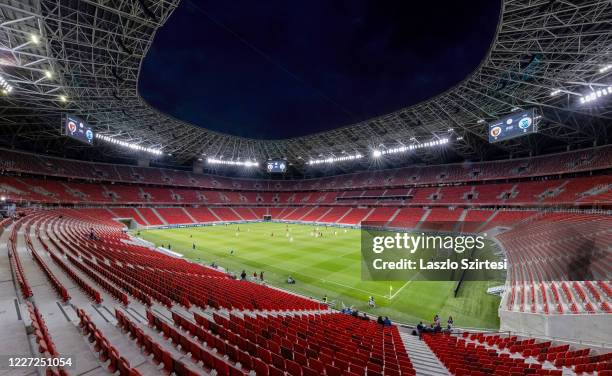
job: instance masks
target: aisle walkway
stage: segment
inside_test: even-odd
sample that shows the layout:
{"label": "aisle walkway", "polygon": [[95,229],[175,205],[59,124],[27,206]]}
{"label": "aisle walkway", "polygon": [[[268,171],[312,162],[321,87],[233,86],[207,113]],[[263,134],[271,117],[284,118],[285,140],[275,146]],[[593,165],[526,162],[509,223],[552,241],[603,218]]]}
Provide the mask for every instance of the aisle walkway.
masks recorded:
{"label": "aisle walkway", "polygon": [[447,376],[451,374],[448,371],[437,358],[425,342],[419,339],[419,337],[411,335],[412,329],[399,328],[401,337],[404,342],[409,358],[410,358],[417,375],[430,376]]}

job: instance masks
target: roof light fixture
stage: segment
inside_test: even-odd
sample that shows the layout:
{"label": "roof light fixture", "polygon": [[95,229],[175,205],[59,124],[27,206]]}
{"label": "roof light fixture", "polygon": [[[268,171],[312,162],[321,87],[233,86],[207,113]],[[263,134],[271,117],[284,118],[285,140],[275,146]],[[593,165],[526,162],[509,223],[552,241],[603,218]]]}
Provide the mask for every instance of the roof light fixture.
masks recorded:
{"label": "roof light fixture", "polygon": [[96,138],[109,143],[114,144],[131,149],[137,151],[141,151],[156,155],[161,155],[164,153],[161,149],[149,147],[145,147],[137,144],[119,140],[105,135],[96,133],[95,136]]}

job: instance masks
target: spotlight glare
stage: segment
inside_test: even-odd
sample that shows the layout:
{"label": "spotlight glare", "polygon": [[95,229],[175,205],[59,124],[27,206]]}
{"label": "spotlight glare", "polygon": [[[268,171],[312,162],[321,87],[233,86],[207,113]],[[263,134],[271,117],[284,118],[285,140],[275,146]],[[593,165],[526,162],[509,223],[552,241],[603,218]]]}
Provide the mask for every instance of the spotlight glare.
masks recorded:
{"label": "spotlight glare", "polygon": [[[373,157],[377,158],[383,155],[391,154],[395,154],[413,150],[427,148],[444,145],[449,143],[449,138],[438,139],[429,141],[422,143],[417,143],[405,146],[405,145],[393,148],[382,150],[376,150],[372,153]],[[416,139],[414,137],[410,139],[416,142]]]}
{"label": "spotlight glare", "polygon": [[360,159],[364,156],[359,153],[352,155],[347,155],[340,157],[330,157],[322,159],[309,160],[308,165],[328,164],[332,164],[337,162],[341,162]]}
{"label": "spotlight glare", "polygon": [[141,151],[156,155],[161,155],[164,153],[161,149],[149,147],[146,147],[136,144],[115,139],[115,138],[100,134],[95,133],[95,137],[111,144],[119,145],[120,146],[125,147],[132,150]]}
{"label": "spotlight glare", "polygon": [[584,104],[595,101],[596,100],[602,97],[609,96],[607,95],[612,94],[612,87],[609,87],[601,89],[594,91],[593,91],[580,97],[580,104]]}
{"label": "spotlight glare", "polygon": [[0,86],[2,89],[2,93],[6,95],[12,92],[13,88],[1,75],[0,77]]}
{"label": "spotlight glare", "polygon": [[214,158],[207,158],[207,163],[215,165],[224,165],[237,166],[252,167],[256,167],[260,164],[256,161],[249,161],[251,160],[243,161],[239,161],[225,160]]}

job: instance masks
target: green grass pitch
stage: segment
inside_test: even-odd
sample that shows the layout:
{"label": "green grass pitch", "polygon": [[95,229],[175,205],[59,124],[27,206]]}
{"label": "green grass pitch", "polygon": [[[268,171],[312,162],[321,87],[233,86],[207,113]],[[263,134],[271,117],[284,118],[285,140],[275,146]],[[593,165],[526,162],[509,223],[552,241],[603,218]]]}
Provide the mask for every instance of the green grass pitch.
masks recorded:
{"label": "green grass pitch", "polygon": [[[318,227],[323,233],[323,237],[315,237],[311,234],[316,226],[265,222],[198,227],[149,230],[142,230],[140,237],[154,243],[158,246],[171,244],[173,250],[194,261],[209,264],[213,262],[238,275],[244,268],[249,276],[263,269],[265,279],[269,284],[319,299],[327,294],[329,300],[336,303],[336,308],[341,308],[344,304],[375,315],[389,316],[393,320],[407,323],[430,322],[435,314],[440,314],[444,321],[451,314],[456,325],[462,327],[499,328],[499,320],[497,314],[500,298],[486,294],[486,288],[500,283],[473,281],[465,282],[456,298],[452,295],[456,282],[395,281],[391,282],[361,281],[360,246],[360,230],[334,227]],[[369,296],[374,296],[377,308],[368,309],[367,300]],[[298,281],[294,286],[284,283],[289,275]],[[196,243],[196,249],[192,251],[192,243]]]}

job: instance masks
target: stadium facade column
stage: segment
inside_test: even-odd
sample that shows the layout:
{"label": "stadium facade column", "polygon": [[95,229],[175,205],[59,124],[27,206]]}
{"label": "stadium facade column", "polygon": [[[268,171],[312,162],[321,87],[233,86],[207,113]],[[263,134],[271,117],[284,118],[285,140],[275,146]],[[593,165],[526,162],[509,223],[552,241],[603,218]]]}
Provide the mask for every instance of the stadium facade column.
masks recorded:
{"label": "stadium facade column", "polygon": [[201,161],[194,161],[192,165],[192,171],[193,173],[202,174],[204,170],[204,163]]}

